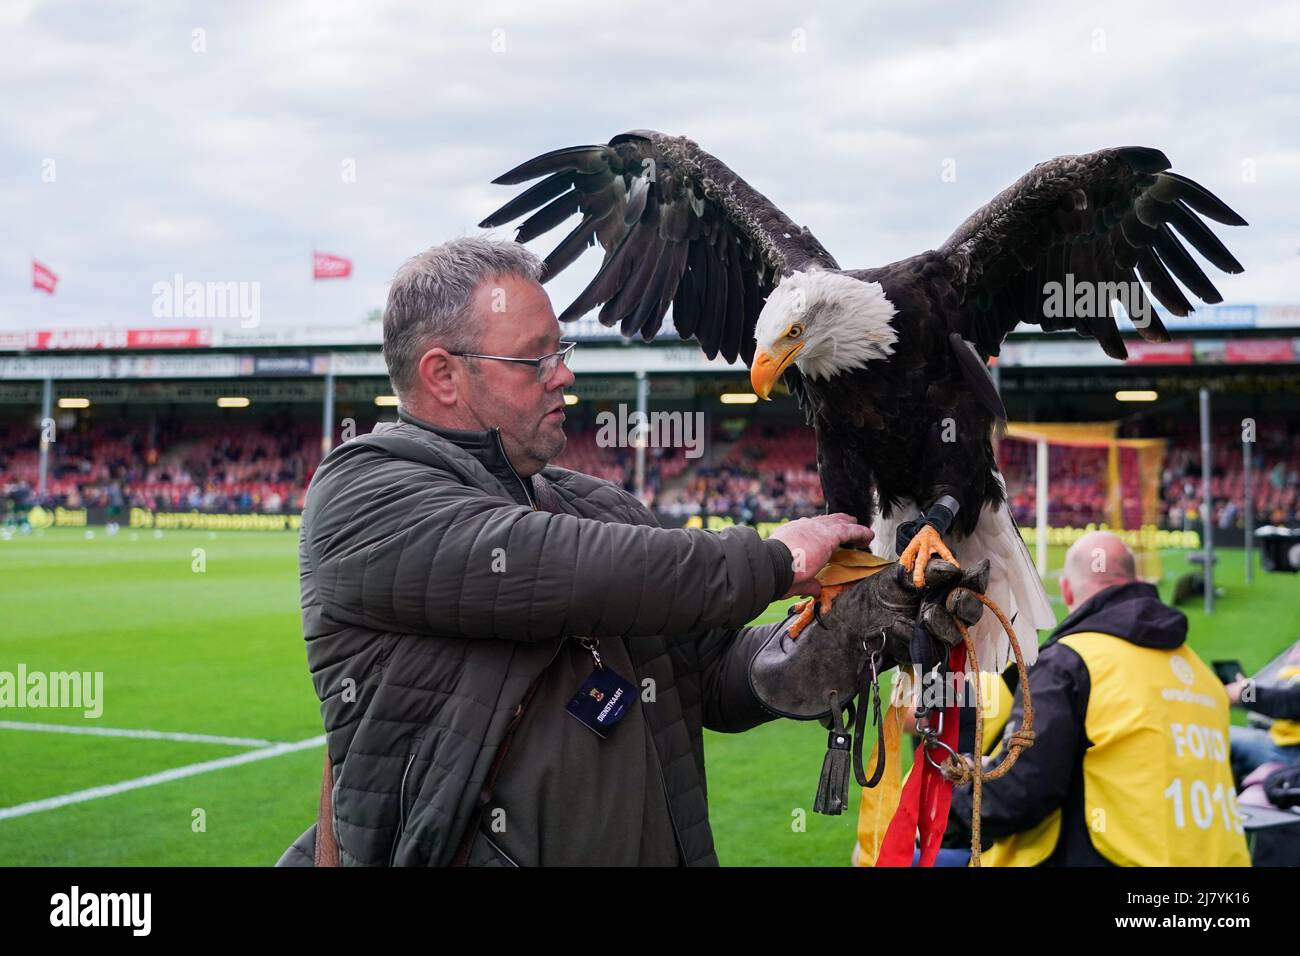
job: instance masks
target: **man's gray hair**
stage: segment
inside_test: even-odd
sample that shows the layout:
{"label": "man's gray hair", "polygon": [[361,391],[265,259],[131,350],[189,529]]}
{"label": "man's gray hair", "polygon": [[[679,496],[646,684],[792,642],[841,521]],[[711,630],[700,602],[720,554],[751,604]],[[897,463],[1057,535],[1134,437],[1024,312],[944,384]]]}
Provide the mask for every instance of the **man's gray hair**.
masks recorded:
{"label": "man's gray hair", "polygon": [[407,260],[398,270],[391,284],[383,319],[383,353],[394,390],[403,402],[415,385],[420,357],[432,346],[440,346],[450,351],[477,351],[484,329],[469,312],[472,294],[483,280],[505,276],[540,281],[544,265],[535,254],[513,241],[471,237],[462,237],[437,245]]}

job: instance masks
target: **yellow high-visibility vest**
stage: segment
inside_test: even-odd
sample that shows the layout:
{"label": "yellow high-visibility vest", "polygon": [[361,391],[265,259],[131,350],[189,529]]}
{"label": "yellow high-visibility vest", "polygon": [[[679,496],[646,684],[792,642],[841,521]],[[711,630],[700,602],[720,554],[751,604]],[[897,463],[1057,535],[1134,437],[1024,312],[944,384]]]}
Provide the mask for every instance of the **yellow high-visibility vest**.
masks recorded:
{"label": "yellow high-visibility vest", "polygon": [[[1229,703],[1222,683],[1189,647],[1167,650],[1141,647],[1114,635],[1092,632],[1067,635],[1058,641],[1077,652],[1087,668],[1091,687],[1085,721],[1088,746],[1082,762],[1085,824],[1094,849],[1105,859],[1120,866],[1249,866],[1250,858],[1237,805],[1228,752]],[[1033,828],[996,842],[983,853],[982,863],[992,866],[1033,866],[1049,858],[1059,842],[1062,815],[1059,807]]]}
{"label": "yellow high-visibility vest", "polygon": [[987,756],[1000,756],[1004,743],[1001,736],[1009,720],[1014,703],[1014,696],[1002,675],[994,675],[994,679],[989,683],[990,695],[984,699],[984,751]]}
{"label": "yellow high-visibility vest", "polygon": [[[1270,739],[1278,746],[1292,746],[1300,743],[1300,721],[1287,719],[1274,719],[1269,728]],[[1285,666],[1278,672],[1281,683],[1295,683],[1300,680],[1300,666]]]}

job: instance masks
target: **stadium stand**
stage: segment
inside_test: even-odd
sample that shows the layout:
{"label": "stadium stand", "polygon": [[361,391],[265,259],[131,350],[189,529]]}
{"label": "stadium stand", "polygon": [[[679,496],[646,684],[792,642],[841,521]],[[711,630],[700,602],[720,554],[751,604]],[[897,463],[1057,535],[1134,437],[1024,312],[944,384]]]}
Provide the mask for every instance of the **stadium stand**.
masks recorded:
{"label": "stadium stand", "polygon": [[[305,490],[319,457],[320,428],[271,417],[255,425],[159,418],[152,429],[133,429],[121,423],[109,423],[92,430],[62,430],[52,446],[48,501],[70,507],[142,507],[156,510],[247,511],[300,511]],[[32,494],[38,478],[38,453],[31,428],[11,427],[0,434],[0,488],[20,505]]]}
{"label": "stadium stand", "polygon": [[[145,425],[114,421],[79,424],[60,431],[51,448],[49,494],[43,503],[77,507],[140,507],[158,510],[293,512],[300,510],[320,453],[320,424],[272,414],[250,423],[157,416]],[[823,509],[812,431],[796,422],[750,421],[732,438],[716,429],[705,458],[689,460],[679,448],[647,448],[645,499],[661,514],[677,519],[720,514],[745,523],[817,514]],[[1103,519],[1105,500],[1106,449],[1053,446],[1050,462],[1049,524],[1080,526]],[[1300,520],[1300,435],[1279,426],[1259,432],[1251,491],[1259,522],[1293,524]],[[1156,422],[1170,440],[1161,478],[1161,527],[1178,529],[1198,524],[1201,498],[1200,447],[1194,424]],[[38,470],[37,436],[31,423],[0,424],[0,489],[7,512],[34,504]],[[1224,528],[1240,525],[1245,492],[1239,423],[1223,423],[1214,428],[1214,522]],[[633,488],[634,448],[601,448],[596,429],[576,424],[570,428],[568,446],[555,463]],[[1003,441],[998,451],[1014,516],[1023,525],[1032,524],[1035,512],[1035,449],[1029,442]],[[1127,515],[1135,509],[1139,489],[1131,475],[1121,490]]]}

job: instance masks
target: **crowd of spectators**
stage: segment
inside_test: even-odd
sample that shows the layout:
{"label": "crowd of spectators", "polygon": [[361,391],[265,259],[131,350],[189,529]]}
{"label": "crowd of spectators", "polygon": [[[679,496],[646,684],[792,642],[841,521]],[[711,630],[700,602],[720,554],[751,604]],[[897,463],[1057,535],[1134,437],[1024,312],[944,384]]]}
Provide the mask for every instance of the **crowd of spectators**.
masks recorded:
{"label": "crowd of spectators", "polygon": [[[8,513],[38,504],[125,510],[292,513],[302,509],[308,484],[320,457],[320,426],[279,414],[248,423],[158,417],[141,423],[111,422],[88,427],[82,422],[57,431],[51,444],[47,494],[40,500],[36,492],[39,466],[38,439],[33,425],[0,426],[0,496]],[[711,436],[713,454],[688,459],[683,448],[647,447],[643,501],[672,522],[716,516],[747,523],[815,515],[824,509],[812,432],[802,425],[751,421],[737,434]],[[1054,445],[1051,449],[1049,523],[1055,526],[1079,526],[1106,520],[1108,449]],[[1251,489],[1257,523],[1300,524],[1300,436],[1277,426],[1255,436]],[[1172,431],[1160,476],[1159,526],[1170,529],[1194,528],[1200,524],[1201,478],[1199,438],[1194,430]],[[1220,529],[1242,525],[1245,490],[1239,426],[1228,423],[1214,430],[1213,520]],[[575,428],[556,464],[613,481],[634,491],[634,447],[603,447],[596,429]],[[1036,510],[1036,451],[1030,442],[1000,441],[998,454],[1014,516],[1023,525],[1034,523]],[[1124,459],[1120,491],[1127,525],[1140,513],[1142,481],[1132,455]]]}
{"label": "crowd of spectators", "polygon": [[320,429],[275,415],[252,425],[162,418],[135,426],[118,421],[93,428],[53,429],[45,497],[39,496],[39,437],[31,426],[0,430],[0,491],[10,510],[22,510],[35,504],[73,508],[102,508],[118,511],[134,507],[157,511],[251,512],[279,513],[301,511],[306,488],[319,458]]}
{"label": "crowd of spectators", "polygon": [[[1251,447],[1251,499],[1255,525],[1267,523],[1294,526],[1300,523],[1300,435],[1278,427],[1258,431]],[[1105,520],[1108,488],[1108,449],[1052,445],[1049,460],[1049,525],[1076,527]],[[1157,526],[1169,530],[1190,530],[1200,526],[1203,495],[1200,438],[1196,429],[1170,429],[1166,452],[1158,477],[1159,496]],[[1244,527],[1246,486],[1241,426],[1233,422],[1212,428],[1211,478],[1212,518],[1215,527],[1226,529]],[[1004,440],[999,447],[999,461],[1008,485],[1008,497],[1017,522],[1033,525],[1036,513],[1036,448],[1030,443]],[[1120,494],[1126,527],[1137,523],[1141,514],[1141,495],[1145,482],[1136,453],[1124,449],[1121,453]]]}

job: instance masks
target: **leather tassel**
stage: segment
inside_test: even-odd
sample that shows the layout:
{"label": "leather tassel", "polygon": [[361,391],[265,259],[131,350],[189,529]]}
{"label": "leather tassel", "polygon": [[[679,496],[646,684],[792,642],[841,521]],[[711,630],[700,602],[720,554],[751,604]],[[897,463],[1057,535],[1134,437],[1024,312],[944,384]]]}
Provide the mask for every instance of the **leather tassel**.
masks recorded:
{"label": "leather tassel", "polygon": [[848,786],[848,778],[852,736],[843,730],[832,730],[828,736],[828,751],[825,756],[813,808],[814,812],[829,815],[839,815],[847,808]]}

